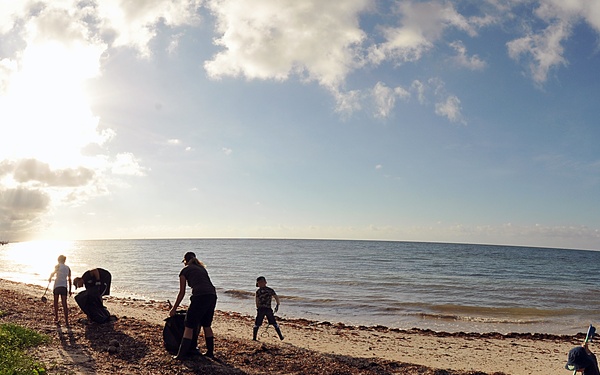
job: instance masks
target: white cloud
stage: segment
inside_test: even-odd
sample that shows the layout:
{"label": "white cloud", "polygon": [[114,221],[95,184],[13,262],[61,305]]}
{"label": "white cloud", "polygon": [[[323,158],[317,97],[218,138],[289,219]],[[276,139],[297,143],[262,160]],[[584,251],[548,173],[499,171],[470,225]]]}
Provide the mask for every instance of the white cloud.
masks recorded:
{"label": "white cloud", "polygon": [[230,156],[233,152],[233,150],[229,148],[223,147],[222,150],[225,155]]}
{"label": "white cloud", "polygon": [[0,34],[8,33],[13,29],[17,21],[18,17],[27,13],[27,8],[31,5],[25,1],[2,1],[0,4]]}
{"label": "white cloud", "polygon": [[446,29],[451,27],[468,32],[471,35],[475,35],[475,29],[470,25],[469,20],[458,13],[450,2],[442,3],[432,2],[420,2],[407,1],[399,2],[397,10],[401,18],[400,27],[383,27],[385,42],[371,48],[369,56],[371,62],[377,64],[390,59],[400,63],[419,60],[423,54],[430,50],[441,37]]}
{"label": "white cloud", "polygon": [[600,32],[600,2],[596,1],[576,0],[544,0],[539,2],[539,6],[535,11],[536,15],[542,19],[548,21],[555,19],[559,19],[563,21],[571,20],[571,22],[576,22],[581,19],[597,31]]}
{"label": "white cloud", "polygon": [[475,70],[482,70],[486,65],[485,61],[481,60],[477,55],[469,56],[467,54],[467,49],[461,41],[455,41],[449,44],[458,54],[451,59],[460,66],[468,69]]}
{"label": "white cloud", "polygon": [[121,175],[138,176],[144,176],[145,172],[144,168],[140,166],[139,160],[131,153],[121,153],[116,155],[116,159],[112,166],[112,173]]}
{"label": "white cloud", "polygon": [[417,92],[417,97],[420,103],[423,104],[425,103],[426,99],[425,95],[426,87],[422,82],[418,80],[414,80],[411,85],[411,90],[413,90]]}
{"label": "white cloud", "polygon": [[560,65],[567,65],[567,61],[563,56],[564,49],[561,43],[571,34],[570,26],[566,23],[560,21],[549,26],[540,34],[531,34],[507,43],[508,51],[511,58],[517,60],[522,56],[529,56],[531,60],[529,67],[534,81],[538,83],[542,83],[546,81],[549,70]]}
{"label": "white cloud", "polygon": [[92,170],[84,167],[61,169],[54,170],[47,164],[34,159],[24,159],[15,164],[13,174],[15,181],[24,184],[34,182],[49,186],[70,187],[84,186],[91,182],[94,178],[95,172]]}
{"label": "white cloud", "polygon": [[524,59],[527,63],[534,82],[540,84],[546,81],[551,70],[569,64],[565,56],[563,44],[571,37],[573,28],[580,22],[586,23],[600,34],[600,2],[596,1],[574,0],[543,0],[535,3],[537,7],[534,11],[534,15],[538,17],[535,22],[543,21],[548,25],[540,31],[529,25],[530,29],[525,36],[516,39],[507,43],[509,56],[515,60]]}
{"label": "white cloud", "polygon": [[26,233],[35,225],[39,223],[39,217],[48,211],[50,207],[50,198],[48,194],[43,191],[38,189],[21,187],[17,188],[10,188],[6,189],[0,186],[0,230],[4,236],[9,235]]}
{"label": "white cloud", "polygon": [[346,75],[360,63],[357,59],[357,49],[365,38],[365,34],[359,27],[358,14],[370,5],[370,0],[348,0],[332,1],[310,0],[301,1],[291,0],[281,0],[276,2],[265,0],[246,1],[242,0],[212,0],[207,4],[217,19],[217,31],[220,35],[216,40],[216,44],[224,49],[204,64],[210,77],[215,78],[226,76],[243,76],[249,79],[267,79],[284,80],[293,75],[297,75],[306,80],[313,80],[329,88],[335,88],[345,79]]}
{"label": "white cloud", "polygon": [[361,103],[363,96],[360,90],[355,90],[343,92],[338,90],[331,90],[336,100],[336,111],[342,115],[347,116],[358,110],[362,109]]}
{"label": "white cloud", "polygon": [[111,43],[114,48],[122,46],[133,47],[139,51],[142,56],[148,57],[152,54],[148,44],[156,35],[157,23],[161,22],[169,26],[192,25],[199,23],[198,9],[202,3],[202,0],[147,0],[141,1],[103,0],[96,3],[94,9],[88,9],[97,19],[99,28],[105,33],[112,33],[113,37]]}
{"label": "white cloud", "polygon": [[435,113],[440,116],[446,117],[452,122],[460,122],[464,123],[463,117],[461,113],[461,102],[456,96],[450,95],[443,101],[436,103],[435,108]]}
{"label": "white cloud", "polygon": [[380,118],[385,118],[389,117],[390,113],[394,109],[397,98],[406,99],[410,97],[410,93],[402,87],[397,87],[393,89],[388,87],[383,82],[378,82],[372,90],[372,95],[375,105],[375,117]]}

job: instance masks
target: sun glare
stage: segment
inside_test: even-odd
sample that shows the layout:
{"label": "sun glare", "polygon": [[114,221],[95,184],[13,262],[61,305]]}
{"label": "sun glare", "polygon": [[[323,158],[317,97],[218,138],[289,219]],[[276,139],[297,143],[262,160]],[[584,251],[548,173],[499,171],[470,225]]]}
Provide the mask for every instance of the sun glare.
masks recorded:
{"label": "sun glare", "polygon": [[29,242],[11,243],[2,247],[0,254],[0,259],[7,269],[19,270],[12,275],[9,273],[8,278],[14,281],[43,285],[47,284],[48,278],[57,263],[58,256],[62,254],[68,257],[72,254],[73,242],[69,241],[31,241]]}
{"label": "sun glare", "polygon": [[67,45],[55,41],[27,47],[23,54],[19,70],[11,77],[8,89],[0,104],[9,132],[6,138],[12,140],[3,146],[8,158],[35,158],[57,168],[84,165],[85,159],[81,154],[81,149],[91,143],[102,143],[102,137],[97,130],[98,121],[91,111],[88,99],[83,86],[84,81],[99,73],[99,46],[86,46],[75,43]]}

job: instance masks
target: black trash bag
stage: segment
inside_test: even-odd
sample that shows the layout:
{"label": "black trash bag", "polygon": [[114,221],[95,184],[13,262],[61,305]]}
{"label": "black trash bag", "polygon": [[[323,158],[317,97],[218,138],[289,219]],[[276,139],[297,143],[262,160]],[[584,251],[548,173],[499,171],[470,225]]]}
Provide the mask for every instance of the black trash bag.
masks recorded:
{"label": "black trash bag", "polygon": [[[178,353],[179,347],[182,340],[185,327],[184,323],[185,319],[186,310],[179,310],[174,316],[164,319],[165,323],[163,330],[163,337],[165,349],[170,353],[174,355]],[[193,343],[196,344],[199,336],[199,328],[195,328],[193,336]],[[195,350],[195,347],[190,349]]]}
{"label": "black trash bag", "polygon": [[77,303],[83,312],[87,315],[88,319],[94,322],[101,324],[105,323],[110,320],[110,313],[103,305],[102,299],[101,295],[97,293],[90,289],[91,290],[85,290],[77,294],[74,298]]}

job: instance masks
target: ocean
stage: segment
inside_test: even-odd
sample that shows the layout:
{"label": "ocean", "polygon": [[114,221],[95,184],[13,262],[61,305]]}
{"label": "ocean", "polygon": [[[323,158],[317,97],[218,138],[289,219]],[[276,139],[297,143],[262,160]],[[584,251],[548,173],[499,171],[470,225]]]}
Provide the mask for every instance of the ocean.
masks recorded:
{"label": "ocean", "polygon": [[[594,269],[600,262],[600,252],[562,249],[463,244],[338,240],[217,239],[151,239],[145,240],[105,240],[58,242],[20,242],[0,246],[0,278],[45,286],[59,254],[64,254],[75,278],[90,268],[103,267],[113,274],[112,295],[158,301],[175,300],[178,290],[178,277],[184,252],[194,251],[205,264],[218,293],[217,309],[255,315],[254,298],[256,276],[265,276],[269,286],[276,290],[282,302],[278,316],[366,326],[380,325],[402,329],[418,328],[450,332],[531,332],[565,334],[584,332],[589,324],[596,322],[600,300],[600,274]],[[183,303],[188,301],[189,289]]]}

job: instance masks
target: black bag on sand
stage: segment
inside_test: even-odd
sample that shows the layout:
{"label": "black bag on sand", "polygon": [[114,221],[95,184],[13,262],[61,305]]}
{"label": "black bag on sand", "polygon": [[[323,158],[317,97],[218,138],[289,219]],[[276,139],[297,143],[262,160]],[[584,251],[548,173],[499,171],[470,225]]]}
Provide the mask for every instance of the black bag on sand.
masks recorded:
{"label": "black bag on sand", "polygon": [[96,293],[90,293],[90,290],[85,290],[74,296],[75,300],[83,312],[87,315],[88,319],[94,322],[101,324],[105,323],[110,320],[110,314],[108,310],[104,307],[101,296]]}
{"label": "black bag on sand", "polygon": [[[185,327],[184,323],[186,311],[184,310],[179,310],[174,316],[164,319],[165,323],[163,331],[163,337],[165,349],[170,353],[174,355],[178,353],[179,347],[182,340]],[[197,327],[194,331],[192,342],[197,345],[199,330]],[[192,350],[196,348],[193,346]]]}

